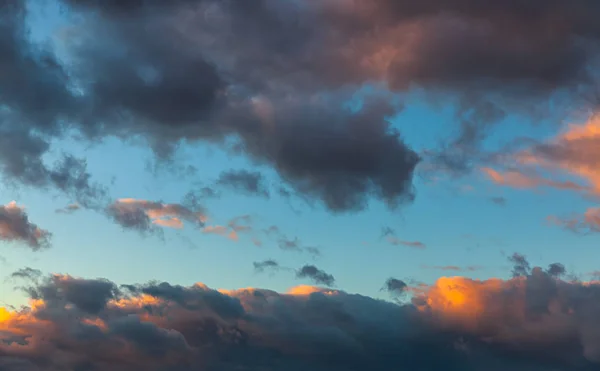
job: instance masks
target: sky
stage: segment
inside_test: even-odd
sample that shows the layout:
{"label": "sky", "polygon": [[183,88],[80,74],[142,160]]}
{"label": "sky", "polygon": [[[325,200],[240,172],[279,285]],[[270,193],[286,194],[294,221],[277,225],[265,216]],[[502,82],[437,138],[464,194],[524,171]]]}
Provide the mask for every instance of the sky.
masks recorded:
{"label": "sky", "polygon": [[595,370],[600,364],[600,324],[595,314],[600,306],[600,206],[600,126],[597,75],[600,28],[595,20],[600,4],[591,0],[490,2],[481,0],[408,1],[400,0],[297,0],[293,1],[139,0],[0,0],[0,367],[0,371],[133,370],[441,370]]}

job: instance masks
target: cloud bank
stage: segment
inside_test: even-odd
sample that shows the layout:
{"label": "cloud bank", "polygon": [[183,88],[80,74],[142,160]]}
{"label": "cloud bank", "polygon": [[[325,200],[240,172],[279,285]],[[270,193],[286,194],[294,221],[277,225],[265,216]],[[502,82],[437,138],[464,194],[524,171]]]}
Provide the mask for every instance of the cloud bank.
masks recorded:
{"label": "cloud bank", "polygon": [[[536,266],[524,275],[507,280],[493,279],[481,281],[460,277],[442,278],[413,297],[412,303],[396,304],[342,291],[301,285],[286,294],[261,289],[213,290],[201,284],[185,287],[162,282],[121,286],[103,279],[90,280],[63,275],[35,276],[27,290],[31,298],[30,306],[20,310],[0,309],[0,365],[3,370],[145,370],[303,370],[386,370],[407,368],[425,370],[529,370],[540,371],[595,370],[600,364],[600,328],[595,314],[600,303],[600,286],[593,282],[572,282],[563,280]],[[386,288],[405,292],[407,284],[400,280],[389,279]]]}

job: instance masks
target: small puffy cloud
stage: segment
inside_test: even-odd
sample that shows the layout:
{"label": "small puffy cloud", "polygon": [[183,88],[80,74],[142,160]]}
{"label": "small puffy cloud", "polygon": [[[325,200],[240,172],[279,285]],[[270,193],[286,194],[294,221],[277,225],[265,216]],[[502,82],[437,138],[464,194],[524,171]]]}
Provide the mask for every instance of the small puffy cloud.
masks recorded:
{"label": "small puffy cloud", "polygon": [[335,284],[335,280],[334,276],[318,268],[313,265],[305,265],[299,269],[296,273],[296,277],[300,279],[307,278],[311,280],[315,283],[325,285],[330,287]]}
{"label": "small puffy cloud", "polygon": [[402,280],[391,277],[391,278],[387,279],[382,289],[382,290],[387,291],[391,295],[395,297],[397,297],[401,296],[407,291],[409,287],[407,283]]}
{"label": "small puffy cloud", "polygon": [[50,243],[51,233],[39,227],[30,221],[24,207],[20,206],[14,201],[0,207],[0,241],[15,242],[23,243],[35,251],[49,246]]}
{"label": "small puffy cloud", "polygon": [[169,204],[129,198],[124,198],[116,201],[107,208],[107,214],[115,221],[124,228],[137,230],[143,232],[153,231],[156,226],[179,229],[184,227],[184,221],[200,226],[203,226],[207,219],[206,212],[202,209],[195,211],[179,204]]}

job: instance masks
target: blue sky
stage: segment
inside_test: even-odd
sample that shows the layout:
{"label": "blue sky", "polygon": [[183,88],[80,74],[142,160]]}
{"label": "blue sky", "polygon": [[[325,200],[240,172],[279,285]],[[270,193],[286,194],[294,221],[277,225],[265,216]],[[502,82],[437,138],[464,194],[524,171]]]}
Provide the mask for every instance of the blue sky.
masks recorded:
{"label": "blue sky", "polygon": [[[25,206],[30,219],[53,234],[52,249],[33,252],[14,243],[2,243],[0,253],[7,261],[1,271],[7,272],[26,266],[49,272],[65,272],[76,276],[105,277],[120,283],[143,282],[154,279],[184,284],[199,282],[218,288],[261,287],[283,290],[304,282],[295,278],[293,273],[257,274],[250,263],[275,258],[282,266],[296,268],[304,264],[314,264],[334,275],[338,286],[350,291],[378,297],[387,297],[379,291],[388,276],[431,282],[441,275],[456,274],[426,267],[447,266],[479,266],[477,271],[460,273],[476,278],[504,277],[510,274],[506,256],[518,251],[542,266],[558,260],[581,275],[596,270],[598,236],[577,235],[551,225],[545,219],[550,215],[562,215],[584,210],[591,203],[581,196],[553,189],[521,190],[494,184],[477,170],[459,178],[415,179],[416,200],[393,212],[374,199],[364,212],[339,215],[332,214],[321,205],[311,206],[296,198],[290,202],[276,194],[269,199],[232,194],[206,202],[211,224],[223,224],[235,217],[248,214],[253,217],[253,225],[263,245],[258,248],[247,235],[234,242],[221,236],[203,234],[199,228],[188,227],[182,230],[164,230],[164,239],[125,230],[103,215],[90,210],[83,210],[71,215],[55,213],[74,200],[42,190],[23,187],[5,187],[2,192],[3,204],[14,200]],[[90,143],[67,139],[53,142],[54,155],[64,151],[86,158],[93,179],[110,186],[110,194],[116,198],[130,198],[177,203],[199,182],[209,182],[217,178],[221,171],[232,169],[259,169],[265,173],[274,187],[278,181],[275,172],[267,167],[257,167],[246,158],[229,154],[218,146],[204,143],[182,146],[176,156],[178,165],[197,167],[197,173],[182,178],[165,171],[151,172],[147,165],[154,160],[151,150],[143,146],[108,137],[102,142]],[[406,102],[406,109],[392,120],[408,143],[417,151],[433,148],[457,132],[456,119],[451,105],[433,107],[414,93]],[[483,147],[492,150],[522,135],[541,140],[554,136],[565,120],[560,116],[549,118],[545,124],[533,125],[532,118],[510,116],[502,123],[496,126]],[[39,42],[55,38],[63,21],[56,6],[52,5],[30,19],[32,37]],[[280,250],[276,241],[259,231],[275,225],[290,238],[298,237],[304,245],[318,247],[323,255],[314,259],[310,254]],[[381,234],[382,227],[390,227],[396,230],[398,238],[405,241],[419,241],[426,245],[425,249],[391,245]],[[21,294],[13,290],[14,283],[9,280],[0,284],[0,300],[11,303],[23,301]],[[506,198],[506,205],[498,205],[490,201],[493,196]]]}

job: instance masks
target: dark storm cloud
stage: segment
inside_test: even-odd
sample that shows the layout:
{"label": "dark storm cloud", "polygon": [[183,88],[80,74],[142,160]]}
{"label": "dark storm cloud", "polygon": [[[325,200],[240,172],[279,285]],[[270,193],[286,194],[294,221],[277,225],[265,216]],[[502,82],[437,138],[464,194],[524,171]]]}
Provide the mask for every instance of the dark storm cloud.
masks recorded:
{"label": "dark storm cloud", "polygon": [[330,287],[335,284],[335,280],[334,276],[318,268],[313,265],[305,265],[299,269],[296,273],[296,278],[307,278],[311,280],[315,283],[325,285]]}
{"label": "dark storm cloud", "polygon": [[247,194],[266,197],[268,198],[270,194],[268,187],[265,183],[266,181],[262,173],[253,171],[243,170],[230,170],[221,173],[217,181],[217,185]]}
{"label": "dark storm cloud", "polygon": [[17,242],[25,244],[34,251],[49,247],[50,243],[51,233],[46,230],[42,229],[30,221],[29,217],[24,208],[19,206],[14,201],[6,205],[0,205],[0,241]]}
{"label": "dark storm cloud", "polygon": [[[429,288],[412,303],[397,304],[336,290],[301,287],[287,295],[261,289],[213,290],[201,284],[185,287],[161,283],[125,285],[120,293],[115,290],[116,284],[103,280],[87,280],[55,275],[30,288],[36,303],[35,307],[5,314],[0,335],[0,370],[43,371],[68,370],[124,371],[141,369],[151,371],[180,370],[254,370],[379,371],[403,369],[467,371],[592,371],[597,369],[600,359],[596,310],[600,300],[599,285],[563,281],[535,266],[528,275],[509,280],[480,281],[463,278],[448,279]],[[391,278],[386,284],[388,291],[403,293],[407,286],[403,281]],[[465,302],[446,303],[449,284]],[[477,315],[481,309],[485,315]]]}

